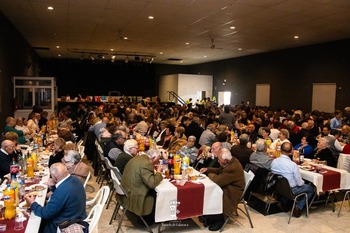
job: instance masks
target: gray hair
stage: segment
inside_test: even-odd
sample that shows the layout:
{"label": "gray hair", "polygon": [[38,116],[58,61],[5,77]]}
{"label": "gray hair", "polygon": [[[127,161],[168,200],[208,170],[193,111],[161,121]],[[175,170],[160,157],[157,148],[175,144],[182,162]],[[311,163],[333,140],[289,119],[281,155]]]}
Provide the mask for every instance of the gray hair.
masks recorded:
{"label": "gray hair", "polygon": [[190,139],[194,139],[196,142],[196,137],[192,135],[188,137],[188,142]]}
{"label": "gray hair", "polygon": [[226,160],[228,161],[232,159],[232,155],[230,151],[231,150],[229,150],[226,148],[222,148],[221,151],[222,159]]}
{"label": "gray hair", "polygon": [[75,150],[68,150],[65,155],[65,157],[67,157],[69,162],[73,162],[74,164],[78,164],[81,160],[81,156],[79,152]]}
{"label": "gray hair", "polygon": [[239,138],[239,141],[241,145],[246,145],[248,143],[249,139],[249,135],[244,133],[245,134],[241,134]]}
{"label": "gray hair", "polygon": [[255,144],[256,144],[256,147],[257,151],[264,151],[266,147],[265,140],[261,139],[258,139]]}
{"label": "gray hair", "polygon": [[155,148],[148,150],[146,153],[150,159],[152,159],[160,156],[160,153],[158,149],[153,149]]}
{"label": "gray hair", "polygon": [[136,147],[138,144],[138,142],[134,139],[129,139],[125,141],[124,146],[123,148],[124,152],[129,152],[132,147]]}

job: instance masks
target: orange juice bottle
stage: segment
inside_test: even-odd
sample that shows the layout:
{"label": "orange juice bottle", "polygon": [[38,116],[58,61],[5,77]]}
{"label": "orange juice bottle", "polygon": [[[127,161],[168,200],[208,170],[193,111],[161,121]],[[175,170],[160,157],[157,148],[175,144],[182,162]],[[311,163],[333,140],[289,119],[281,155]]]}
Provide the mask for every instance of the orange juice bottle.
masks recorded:
{"label": "orange juice bottle", "polygon": [[274,158],[278,158],[280,156],[281,152],[281,142],[278,140],[276,144],[276,148],[274,156],[276,157]]}
{"label": "orange juice bottle", "polygon": [[173,158],[174,162],[174,175],[180,175],[181,171],[180,172],[181,168],[181,158],[179,154],[175,154]]}
{"label": "orange juice bottle", "polygon": [[31,156],[31,157],[33,161],[34,171],[35,171],[39,170],[37,169],[38,157],[36,153],[32,153]]}
{"label": "orange juice bottle", "polygon": [[27,177],[32,178],[34,177],[34,161],[31,156],[28,156],[27,160],[26,160],[27,176]]}
{"label": "orange juice bottle", "polygon": [[5,219],[10,219],[14,218],[16,214],[15,201],[15,191],[11,188],[10,184],[7,184],[7,188],[5,189],[3,193],[4,195],[4,200],[5,210],[4,215]]}

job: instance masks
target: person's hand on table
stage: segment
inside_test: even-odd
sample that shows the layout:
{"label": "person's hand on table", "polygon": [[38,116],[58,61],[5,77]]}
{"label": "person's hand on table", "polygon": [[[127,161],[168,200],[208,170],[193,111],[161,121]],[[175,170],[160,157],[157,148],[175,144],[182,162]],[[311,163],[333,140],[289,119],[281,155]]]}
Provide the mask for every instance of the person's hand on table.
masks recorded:
{"label": "person's hand on table", "polygon": [[199,172],[202,173],[206,173],[207,172],[207,168],[201,168]]}

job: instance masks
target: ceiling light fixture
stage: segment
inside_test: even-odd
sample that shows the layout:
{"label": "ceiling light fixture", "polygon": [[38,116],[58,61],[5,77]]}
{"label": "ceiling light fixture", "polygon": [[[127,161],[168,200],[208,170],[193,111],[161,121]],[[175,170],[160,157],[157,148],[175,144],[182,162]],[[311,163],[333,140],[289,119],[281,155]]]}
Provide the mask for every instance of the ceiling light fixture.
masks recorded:
{"label": "ceiling light fixture", "polygon": [[51,11],[54,9],[52,6],[49,6],[47,9]]}
{"label": "ceiling light fixture", "polygon": [[294,39],[299,39],[299,37],[300,36],[296,35],[295,34]]}
{"label": "ceiling light fixture", "polygon": [[230,27],[231,31],[232,30],[236,28],[233,26]]}
{"label": "ceiling light fixture", "polygon": [[61,46],[57,45],[56,48],[59,49],[60,47]]}
{"label": "ceiling light fixture", "polygon": [[147,17],[150,19],[154,19],[154,17],[152,16]]}

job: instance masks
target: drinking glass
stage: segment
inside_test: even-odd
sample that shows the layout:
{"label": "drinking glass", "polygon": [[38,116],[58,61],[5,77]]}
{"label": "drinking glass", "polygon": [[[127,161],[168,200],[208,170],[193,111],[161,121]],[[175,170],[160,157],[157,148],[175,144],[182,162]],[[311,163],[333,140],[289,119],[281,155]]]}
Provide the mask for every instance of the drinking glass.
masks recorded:
{"label": "drinking glass", "polygon": [[14,230],[17,231],[22,230],[24,228],[23,223],[23,216],[17,215],[16,214],[15,223]]}

